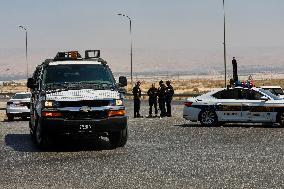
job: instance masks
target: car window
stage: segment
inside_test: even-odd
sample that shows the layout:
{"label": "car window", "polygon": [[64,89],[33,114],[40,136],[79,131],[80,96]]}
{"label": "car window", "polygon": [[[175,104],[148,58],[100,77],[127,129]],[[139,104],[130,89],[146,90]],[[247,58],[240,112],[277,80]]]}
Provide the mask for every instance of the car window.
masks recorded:
{"label": "car window", "polygon": [[274,90],[274,94],[279,95],[284,95],[284,93],[282,89],[280,88],[275,88]]}
{"label": "car window", "polygon": [[30,98],[31,96],[31,94],[16,94],[11,98],[14,99],[21,99]]}
{"label": "car window", "polygon": [[225,89],[214,94],[212,96],[218,99],[241,99],[240,96],[240,89],[238,88],[236,89]]}
{"label": "car window", "polygon": [[256,91],[249,89],[242,89],[242,99],[253,100],[260,100],[263,95],[263,94],[260,93]]}
{"label": "car window", "polygon": [[275,100],[283,100],[281,98],[273,94],[268,90],[263,89],[259,89],[260,92],[263,93],[271,98]]}

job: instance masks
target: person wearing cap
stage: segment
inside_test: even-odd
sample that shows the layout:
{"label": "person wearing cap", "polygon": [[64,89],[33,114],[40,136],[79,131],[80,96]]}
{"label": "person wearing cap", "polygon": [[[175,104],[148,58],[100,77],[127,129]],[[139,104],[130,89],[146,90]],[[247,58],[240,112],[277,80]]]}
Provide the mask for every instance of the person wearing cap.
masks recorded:
{"label": "person wearing cap", "polygon": [[140,86],[141,82],[139,81],[138,81],[135,86],[134,86],[132,91],[134,98],[134,118],[137,118],[141,117],[140,112],[140,107],[141,99],[140,101],[141,95],[141,91]]}
{"label": "person wearing cap", "polygon": [[157,104],[157,98],[158,90],[155,86],[155,83],[153,83],[151,87],[148,91],[147,93],[149,97],[149,116],[147,117],[152,117],[152,108],[154,105],[155,112],[155,116],[156,118],[158,113]]}
{"label": "person wearing cap", "polygon": [[166,113],[167,117],[171,117],[172,116],[171,113],[171,102],[174,94],[174,90],[172,86],[171,87],[171,83],[170,81],[166,81],[166,86],[167,84],[165,91],[165,95],[166,109]]}
{"label": "person wearing cap", "polygon": [[165,101],[166,100],[165,97],[165,93],[166,87],[163,82],[162,79],[159,83],[158,94],[158,100],[160,112],[160,117],[164,117],[166,116]]}

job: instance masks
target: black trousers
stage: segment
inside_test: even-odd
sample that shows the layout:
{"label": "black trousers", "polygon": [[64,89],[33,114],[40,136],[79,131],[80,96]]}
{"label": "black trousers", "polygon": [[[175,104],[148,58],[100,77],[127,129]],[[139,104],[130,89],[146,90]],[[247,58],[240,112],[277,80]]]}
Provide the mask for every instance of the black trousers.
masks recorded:
{"label": "black trousers", "polygon": [[139,117],[140,115],[140,104],[141,102],[139,98],[134,98],[134,117]]}
{"label": "black trousers", "polygon": [[167,116],[171,116],[171,104],[172,98],[166,98],[166,114]]}
{"label": "black trousers", "polygon": [[159,103],[160,115],[162,117],[166,116],[165,101],[165,99],[163,98],[159,98],[158,103]]}
{"label": "black trousers", "polygon": [[149,115],[152,115],[152,107],[154,106],[156,116],[158,114],[157,103],[157,99],[156,98],[152,98],[154,99],[149,98]]}

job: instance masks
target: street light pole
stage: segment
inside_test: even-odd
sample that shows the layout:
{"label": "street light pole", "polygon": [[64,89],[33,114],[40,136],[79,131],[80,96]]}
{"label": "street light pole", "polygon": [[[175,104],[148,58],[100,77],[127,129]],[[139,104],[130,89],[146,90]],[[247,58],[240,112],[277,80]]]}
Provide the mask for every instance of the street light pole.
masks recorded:
{"label": "street light pole", "polygon": [[134,86],[133,83],[133,61],[132,46],[132,42],[133,44],[132,39],[132,20],[128,15],[122,14],[121,15],[120,13],[116,15],[122,16],[128,18],[129,22],[130,30],[130,39],[131,43],[130,48],[130,52],[131,68],[131,84],[132,88]]}
{"label": "street light pole", "polygon": [[25,48],[26,62],[26,74],[28,80],[28,54],[27,49],[28,41],[27,37],[28,39],[27,32],[27,28],[25,26],[21,25],[18,27],[24,30],[25,30]]}
{"label": "street light pole", "polygon": [[227,80],[227,76],[226,63],[226,32],[225,28],[226,30],[225,24],[225,20],[226,22],[225,17],[225,4],[224,0],[223,1],[223,5],[224,19],[224,43],[223,41],[224,49],[224,62],[225,76],[225,89],[227,87],[226,80]]}

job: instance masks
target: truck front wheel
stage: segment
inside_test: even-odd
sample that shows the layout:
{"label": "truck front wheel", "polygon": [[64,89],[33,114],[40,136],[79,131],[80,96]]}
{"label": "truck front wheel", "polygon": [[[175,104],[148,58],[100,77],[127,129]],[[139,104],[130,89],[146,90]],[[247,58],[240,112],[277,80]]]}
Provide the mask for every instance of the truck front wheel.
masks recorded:
{"label": "truck front wheel", "polygon": [[121,147],[125,146],[125,145],[127,141],[128,135],[128,131],[127,126],[126,128],[120,131],[116,132],[109,132],[109,139],[111,146],[115,148],[117,147]]}
{"label": "truck front wheel", "polygon": [[51,143],[51,139],[44,131],[40,120],[39,119],[36,121],[35,132],[35,137],[36,145],[41,149],[48,149],[46,148],[50,147]]}

